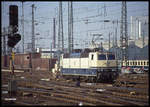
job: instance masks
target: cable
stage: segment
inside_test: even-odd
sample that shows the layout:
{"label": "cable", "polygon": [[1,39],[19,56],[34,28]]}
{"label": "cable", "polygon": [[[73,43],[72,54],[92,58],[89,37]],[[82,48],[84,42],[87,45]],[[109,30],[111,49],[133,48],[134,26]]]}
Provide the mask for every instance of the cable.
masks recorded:
{"label": "cable", "polygon": [[[81,18],[81,19],[86,18],[94,18],[102,15],[93,15],[95,16],[90,16]],[[42,17],[43,18],[49,20],[53,19],[52,18],[48,18],[44,17],[46,18]],[[82,20],[78,21],[73,21],[76,22],[81,22]],[[113,14],[108,14],[111,15],[115,15]],[[134,11],[138,11],[136,10],[134,10]],[[142,9],[145,10],[147,9]],[[119,13],[121,12],[116,12]],[[66,19],[65,21],[67,21]],[[118,9],[117,8],[117,10],[118,10]],[[41,17],[40,16],[40,18],[41,18]],[[132,11],[133,11],[133,10],[132,10]]]}

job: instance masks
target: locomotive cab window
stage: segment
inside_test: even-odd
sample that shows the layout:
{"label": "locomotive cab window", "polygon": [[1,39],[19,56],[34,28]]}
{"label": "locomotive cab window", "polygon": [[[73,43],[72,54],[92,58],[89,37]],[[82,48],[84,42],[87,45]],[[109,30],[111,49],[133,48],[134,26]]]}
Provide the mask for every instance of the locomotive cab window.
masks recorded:
{"label": "locomotive cab window", "polygon": [[111,54],[108,54],[108,60],[115,60],[115,55]]}
{"label": "locomotive cab window", "polygon": [[102,54],[98,55],[98,60],[106,60],[106,55]]}

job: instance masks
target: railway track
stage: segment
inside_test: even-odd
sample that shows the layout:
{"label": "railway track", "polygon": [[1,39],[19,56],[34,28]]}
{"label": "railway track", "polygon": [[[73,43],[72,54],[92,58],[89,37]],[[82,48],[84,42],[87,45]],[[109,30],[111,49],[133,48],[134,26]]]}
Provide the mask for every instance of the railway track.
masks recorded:
{"label": "railway track", "polygon": [[[80,88],[68,86],[64,86],[64,84],[62,85],[58,84],[58,85],[55,83],[50,86],[44,86],[37,84],[31,84],[31,83],[27,85],[32,85],[29,87],[34,87],[33,89],[40,89],[38,90],[33,90],[31,88],[22,88],[18,89],[23,92],[28,91],[28,92],[40,94],[40,96],[42,95],[44,97],[52,97],[48,95],[50,93],[55,97],[59,97],[58,99],[61,100],[62,97],[62,100],[65,100],[65,98],[67,103],[68,101],[66,100],[69,100],[70,102],[76,101],[81,101],[88,105],[93,104],[93,103],[97,105],[103,105],[107,104],[114,105],[124,105],[122,104],[131,105],[129,104],[136,105],[146,105],[146,103],[145,103],[147,99],[144,97],[137,97],[125,94],[115,92],[106,90],[108,91],[99,94],[92,88],[88,89],[84,87]],[[146,99],[142,101],[144,102],[136,103],[140,101],[140,100],[138,99]],[[134,100],[130,101],[131,99],[132,98],[134,98]],[[31,89],[31,90],[25,90],[27,89]],[[122,97],[125,97],[123,100]],[[71,101],[71,99],[74,101]],[[82,97],[85,96],[87,97]],[[57,99],[57,98],[53,98],[56,99]],[[126,99],[129,98],[130,98],[130,99]]]}
{"label": "railway track", "polygon": [[[81,85],[80,87],[76,87],[75,84],[75,82],[71,81],[60,81],[62,80],[57,81],[53,80],[49,81],[42,81],[38,79],[38,81],[33,81],[27,78],[25,79],[19,79],[18,77],[18,90],[17,92],[19,96],[20,97],[25,99],[23,95],[25,92],[29,93],[33,95],[32,98],[33,101],[27,101],[32,97],[27,97],[26,102],[22,101],[16,101],[16,104],[31,105],[34,100],[35,99],[33,96],[37,96],[36,97],[38,100],[32,105],[40,105],[38,104],[46,105],[50,105],[46,102],[53,100],[51,101],[60,102],[64,102],[64,104],[65,105],[77,105],[82,102],[83,105],[93,105],[91,106],[100,105],[140,105],[138,106],[144,105],[148,105],[148,98],[149,98],[148,94],[148,90],[141,88],[138,90],[134,86],[133,88],[121,87],[113,87],[112,84],[94,83],[90,83],[93,85],[88,85],[85,83],[81,83]],[[105,89],[105,91],[101,92],[96,91],[96,89]],[[6,87],[2,87],[2,90],[7,90],[7,88]],[[135,92],[134,94],[130,94],[131,92]],[[63,103],[57,103],[59,104],[63,104]],[[4,82],[2,83],[7,83],[5,82]]]}

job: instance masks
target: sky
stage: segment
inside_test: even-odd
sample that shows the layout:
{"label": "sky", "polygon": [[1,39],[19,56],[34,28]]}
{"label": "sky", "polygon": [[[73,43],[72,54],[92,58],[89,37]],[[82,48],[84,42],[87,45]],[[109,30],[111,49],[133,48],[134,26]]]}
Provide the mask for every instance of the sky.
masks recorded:
{"label": "sky", "polygon": [[[115,28],[117,28],[117,36],[119,41],[120,35],[120,23],[116,23],[116,20],[120,21],[121,19],[121,2],[83,2],[79,1],[81,2],[73,2],[73,21],[74,19],[73,28],[73,32],[75,48],[83,48],[88,47],[92,40],[92,34],[102,34],[103,42],[108,41],[108,34],[111,33],[113,34],[115,32]],[[58,42],[57,43],[58,33],[58,14],[59,2],[35,2],[31,1],[33,2],[24,2],[24,32],[24,36],[25,50],[27,50],[27,45],[31,44],[31,40],[32,34],[31,30],[32,28],[32,9],[31,5],[34,4],[36,8],[34,9],[35,14],[34,15],[35,23],[39,23],[35,26],[35,34],[39,33],[41,35],[35,35],[36,41],[35,40],[36,47],[46,48],[50,48],[52,43],[53,33],[53,18],[56,18],[56,45]],[[149,16],[148,11],[148,2],[137,1],[132,1],[134,2],[127,2],[127,10],[128,30],[128,34],[130,37],[130,17],[133,16]],[[22,26],[21,22],[22,14],[22,2],[1,2],[2,10],[1,14],[2,26],[1,28],[10,26],[9,25],[9,13],[8,15],[9,9],[9,5],[18,5],[19,13],[19,33],[22,34]],[[69,2],[66,1],[62,2],[63,14],[63,27],[65,48],[69,47],[68,46],[68,3]],[[15,46],[18,47],[21,51],[22,49],[22,41],[21,41]],[[111,22],[103,22],[103,20],[111,20]],[[87,19],[88,21],[90,23],[87,23]],[[115,23],[112,23],[113,20]],[[111,38],[112,40],[112,35]]]}

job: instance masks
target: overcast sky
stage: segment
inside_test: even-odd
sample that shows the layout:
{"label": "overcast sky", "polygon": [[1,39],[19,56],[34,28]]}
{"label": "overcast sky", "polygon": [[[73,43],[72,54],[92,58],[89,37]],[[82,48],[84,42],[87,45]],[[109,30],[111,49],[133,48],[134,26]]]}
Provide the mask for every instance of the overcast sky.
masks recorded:
{"label": "overcast sky", "polygon": [[[120,23],[116,23],[112,24],[111,22],[107,23],[102,22],[102,20],[106,20],[105,19],[113,21],[119,20],[120,22],[121,16],[121,2],[73,2],[73,7],[74,27],[74,43],[80,45],[75,45],[75,48],[83,48],[90,42],[91,42],[92,38],[91,34],[98,33],[102,34],[105,41],[108,40],[108,34],[112,32],[113,33],[114,32],[114,28],[117,27],[118,31],[117,35],[119,40],[120,34]],[[25,36],[25,48],[27,47],[27,43],[31,43],[31,37],[32,33],[31,32],[32,24],[31,19],[32,21],[32,13],[31,15],[32,9],[30,5],[35,4],[36,9],[35,10],[35,21],[39,24],[35,26],[35,34],[38,33],[41,35],[35,35],[36,37],[36,46],[39,47],[46,48],[50,48],[52,40],[53,32],[53,18],[56,18],[57,23],[56,24],[56,38],[57,40],[58,30],[58,12],[59,2],[24,2],[24,17],[25,23],[24,21],[25,27],[24,26],[25,32],[24,31]],[[128,22],[130,23],[130,17],[133,16],[148,16],[148,2],[137,2],[133,1],[135,2],[127,2],[127,12]],[[1,2],[2,10],[1,14],[2,26],[1,28],[10,26],[9,25],[9,14],[8,16],[9,9],[9,5],[18,5],[19,9],[19,32],[21,35],[22,31],[21,19],[22,13],[22,2]],[[68,38],[68,2],[63,1],[63,16],[64,38],[65,48],[67,48]],[[21,46],[22,42],[19,42],[16,47],[22,48]],[[130,35],[130,25],[129,23],[128,26],[128,35]],[[87,22],[94,22],[86,24],[87,20],[89,21]]]}

